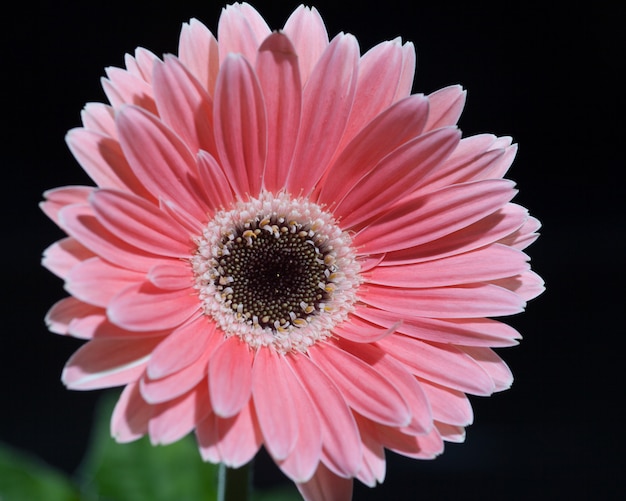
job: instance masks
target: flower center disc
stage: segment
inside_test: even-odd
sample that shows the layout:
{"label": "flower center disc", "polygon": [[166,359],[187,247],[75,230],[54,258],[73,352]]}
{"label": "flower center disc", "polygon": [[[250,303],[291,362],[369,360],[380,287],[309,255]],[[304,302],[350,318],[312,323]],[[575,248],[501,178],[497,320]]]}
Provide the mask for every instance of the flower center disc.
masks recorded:
{"label": "flower center disc", "polygon": [[359,265],[352,250],[350,237],[338,227],[330,214],[305,199],[291,199],[285,194],[263,193],[259,198],[237,203],[231,211],[218,211],[197,240],[198,249],[191,262],[204,312],[212,317],[227,336],[236,335],[253,347],[271,346],[283,353],[295,350],[302,352],[317,341],[329,337],[332,328],[346,318],[356,300],[356,290],[360,284]]}
{"label": "flower center disc", "polygon": [[259,216],[223,238],[221,244],[221,255],[217,260],[215,285],[226,305],[247,320],[264,327],[275,329],[306,325],[306,319],[316,311],[316,306],[326,300],[332,287],[329,279],[334,270],[332,254],[324,250],[324,238],[295,221],[286,222],[283,218]]}

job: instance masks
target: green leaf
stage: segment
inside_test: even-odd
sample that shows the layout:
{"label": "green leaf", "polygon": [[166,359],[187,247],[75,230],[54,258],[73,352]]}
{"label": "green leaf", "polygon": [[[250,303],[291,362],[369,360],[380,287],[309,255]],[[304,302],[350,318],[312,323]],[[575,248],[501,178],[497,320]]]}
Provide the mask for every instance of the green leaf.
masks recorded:
{"label": "green leaf", "polygon": [[27,500],[50,501],[80,501],[79,490],[66,477],[38,459],[25,454],[3,444],[0,444],[0,501],[23,501]]}
{"label": "green leaf", "polygon": [[109,422],[118,393],[106,394],[98,411],[93,433],[93,441],[85,461],[79,472],[79,477],[83,486],[83,494],[86,499],[101,501],[164,501],[215,501],[217,497],[217,466],[202,461],[195,440],[189,436],[173,444],[165,446],[152,446],[146,437],[130,444],[118,444],[110,436]]}

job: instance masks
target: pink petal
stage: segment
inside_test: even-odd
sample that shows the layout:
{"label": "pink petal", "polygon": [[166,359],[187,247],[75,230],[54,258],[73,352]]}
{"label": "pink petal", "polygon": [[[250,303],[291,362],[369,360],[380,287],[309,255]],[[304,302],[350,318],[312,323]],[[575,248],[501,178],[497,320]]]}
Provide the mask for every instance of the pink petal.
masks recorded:
{"label": "pink petal", "polygon": [[147,279],[157,287],[161,289],[172,290],[177,290],[187,288],[193,285],[193,273],[188,262],[182,261],[171,260],[153,266],[148,272]]}
{"label": "pink petal", "polygon": [[375,487],[377,483],[382,483],[385,477],[386,469],[385,453],[384,448],[377,439],[375,427],[367,420],[357,415],[355,415],[363,444],[363,460],[362,467],[356,478],[369,487]]}
{"label": "pink petal", "polygon": [[[298,385],[292,382],[293,376],[285,362],[285,356],[277,353],[272,349],[262,348],[257,352],[253,367],[252,392],[256,412],[263,435],[266,448],[272,457],[278,461],[285,459],[295,447],[298,436],[299,427],[299,410],[294,407],[291,395]],[[280,419],[275,418],[280,415]]]}
{"label": "pink petal", "polygon": [[507,365],[492,349],[485,347],[468,347],[462,346],[461,350],[468,354],[475,361],[488,373],[494,382],[495,392],[502,391],[509,389],[513,381],[512,373]]}
{"label": "pink petal", "polygon": [[523,252],[496,243],[478,250],[436,260],[400,266],[379,266],[368,273],[366,280],[371,283],[395,287],[417,288],[436,287],[467,284],[478,282],[486,282],[516,275],[528,269],[528,258]]}
{"label": "pink petal", "polygon": [[154,88],[156,103],[161,120],[184,141],[193,153],[201,149],[214,154],[216,150],[213,132],[212,113],[213,103],[208,93],[175,56],[166,56],[163,63],[156,64],[154,72]]}
{"label": "pink petal", "polygon": [[342,227],[350,228],[382,214],[406,196],[411,194],[427,173],[438,166],[452,151],[460,139],[460,132],[453,128],[445,128],[420,136],[396,149],[381,160],[370,172],[349,188],[346,197],[339,202],[334,212],[342,219]]}
{"label": "pink petal", "polygon": [[143,372],[151,352],[159,341],[159,338],[145,338],[141,339],[94,339],[88,342],[76,351],[68,361],[63,371],[62,381],[68,388],[76,390],[86,390],[120,386],[138,380]]}
{"label": "pink petal", "polygon": [[515,329],[506,324],[495,320],[484,318],[477,318],[443,319],[420,317],[398,319],[398,314],[374,308],[359,308],[354,314],[383,328],[393,328],[400,333],[423,340],[461,345],[502,347],[516,345],[521,336]]}
{"label": "pink petal", "polygon": [[[385,41],[373,47],[362,56],[359,62],[358,77],[353,106],[340,145],[345,145],[365,126],[393,103],[402,70],[403,55],[401,41],[397,39],[393,41]],[[424,115],[424,120],[426,119],[427,111]]]}
{"label": "pink petal", "polygon": [[114,297],[109,305],[107,312],[109,317],[112,322],[125,329],[143,331],[168,329],[177,327],[188,319],[200,309],[200,302],[192,288],[172,291],[159,289],[149,282],[131,286],[123,290]]}
{"label": "pink petal", "polygon": [[266,168],[263,179],[264,186],[268,191],[278,192],[284,185],[291,162],[300,124],[300,120],[302,93],[298,63],[299,59],[290,41],[284,34],[277,32],[269,36],[260,47],[256,63],[256,73],[263,93],[267,117],[267,138],[268,142]]}
{"label": "pink petal", "polygon": [[101,188],[108,188],[131,192],[148,199],[154,199],[137,178],[131,169],[125,157],[117,140],[101,133],[81,128],[77,128],[69,131],[66,136],[67,145],[74,156],[94,182]]}
{"label": "pink petal", "polygon": [[[52,332],[58,334],[65,335],[69,334],[73,335],[70,331],[70,326],[74,319],[95,316],[101,317],[104,316],[104,310],[95,306],[87,304],[73,297],[67,297],[55,303],[46,314],[45,321],[47,328]],[[76,336],[83,338],[88,339],[92,336]]]}
{"label": "pink petal", "polygon": [[214,88],[219,68],[219,58],[217,41],[214,36],[206,26],[196,19],[191,19],[188,23],[184,23],[181,32],[179,42],[179,58],[186,67],[204,87],[209,95],[213,95]]}
{"label": "pink petal", "polygon": [[395,96],[393,101],[397,101],[406,97],[411,94],[414,79],[416,64],[416,54],[414,44],[411,42],[406,42],[402,47],[402,69]]}
{"label": "pink petal", "polygon": [[140,388],[143,398],[148,402],[152,404],[167,402],[172,400],[190,391],[202,381],[206,382],[208,361],[213,352],[214,346],[219,343],[214,341],[215,335],[211,343],[213,346],[203,349],[198,358],[181,369],[159,379],[151,379],[146,375],[140,380]]}
{"label": "pink petal", "polygon": [[434,170],[426,174],[416,191],[422,193],[428,193],[453,184],[489,179],[496,179],[491,174],[505,154],[505,150],[496,146],[498,138],[487,133],[462,139],[455,150],[448,159]]}
{"label": "pink petal", "polygon": [[198,220],[203,221],[208,208],[200,195],[195,170],[196,161],[194,156],[180,139],[156,117],[134,106],[127,106],[118,112],[116,119],[122,149],[132,169],[146,187],[155,197],[172,201]]}
{"label": "pink petal", "polygon": [[225,465],[231,468],[238,468],[246,464],[252,460],[262,445],[262,436],[254,410],[254,407],[250,399],[237,414],[228,418],[215,417],[216,421],[217,432],[219,436],[219,448],[221,460]]}
{"label": "pink petal", "polygon": [[204,192],[207,203],[214,209],[228,207],[234,199],[234,194],[229,180],[221,166],[213,156],[206,152],[200,151],[197,157],[197,168],[201,186]]}
{"label": "pink petal", "polygon": [[165,331],[154,331],[138,332],[125,330],[111,323],[106,316],[106,311],[102,309],[98,309],[95,311],[77,316],[69,322],[68,333],[72,336],[87,339],[136,339],[150,337],[164,337],[168,333]]}
{"label": "pink petal", "polygon": [[153,70],[155,63],[159,61],[158,57],[150,51],[144,48],[139,47],[135,51],[134,57],[129,54],[125,54],[125,64],[126,68],[129,72],[150,84],[152,83]]}
{"label": "pink petal", "polygon": [[[357,344],[341,341],[337,343],[343,348],[358,357],[371,367],[394,386],[402,396],[408,406],[411,417],[410,421],[402,428],[412,434],[420,434],[429,432],[432,427],[432,417],[428,400],[417,379],[400,364],[373,344]],[[374,422],[383,423],[379,419]]]}
{"label": "pink petal", "polygon": [[293,451],[288,455],[286,459],[278,462],[280,468],[293,482],[305,482],[311,479],[319,464],[322,450],[322,440],[321,427],[317,412],[305,389],[294,378],[295,387],[299,387],[299,391],[295,391],[292,396],[294,406],[299,410],[300,427],[297,441]]}
{"label": "pink petal", "polygon": [[320,464],[312,479],[304,483],[297,483],[296,486],[303,497],[305,501],[350,501],[352,498],[353,486],[353,482],[352,478],[343,478],[336,475],[328,469],[325,465],[320,463]]}
{"label": "pink petal", "polygon": [[105,308],[113,297],[121,290],[130,285],[144,280],[144,274],[113,266],[103,261],[97,257],[93,257],[74,267],[67,277],[65,286],[67,291],[81,301]]}
{"label": "pink petal", "polygon": [[199,384],[194,390],[171,401],[156,405],[153,414],[148,423],[149,434],[152,445],[166,445],[178,441],[194,429],[197,423],[206,417],[210,412],[210,404],[204,384]]}
{"label": "pink petal", "polygon": [[358,181],[373,171],[379,162],[398,147],[421,133],[427,114],[427,102],[423,96],[416,95],[402,101],[388,109],[367,125],[346,147],[333,162],[327,174],[318,199],[323,204],[339,203]]}
{"label": "pink petal", "polygon": [[252,366],[254,355],[249,345],[241,340],[236,336],[231,336],[214,351],[208,366],[209,386],[212,406],[214,413],[220,417],[226,418],[231,417],[240,412],[250,399],[252,388]]}
{"label": "pink petal", "polygon": [[196,437],[201,455],[204,461],[210,462],[216,464],[223,461],[219,447],[220,435],[219,435],[217,422],[219,418],[214,413],[209,413],[205,418],[196,424]]}
{"label": "pink petal", "polygon": [[427,124],[425,130],[431,130],[457,124],[464,107],[466,96],[466,91],[459,85],[453,85],[439,90],[429,95],[428,98],[430,105],[430,110]]}
{"label": "pink petal", "polygon": [[99,190],[91,195],[90,202],[99,221],[108,230],[121,239],[138,248],[154,254],[176,258],[188,258],[194,245],[188,232],[165,213],[152,204],[136,196],[120,192],[105,190]]}
{"label": "pink petal", "polygon": [[61,278],[65,278],[72,268],[76,266],[81,262],[87,260],[95,255],[73,238],[69,237],[60,240],[51,245],[43,252],[42,265],[47,269],[56,275]]}
{"label": "pink petal", "polygon": [[443,440],[450,442],[459,443],[464,442],[466,434],[463,427],[454,426],[446,423],[436,423],[437,429]]}
{"label": "pink petal", "polygon": [[172,332],[154,349],[147,368],[147,376],[152,379],[163,378],[179,371],[190,365],[205,354],[211,346],[215,346],[213,339],[219,340],[220,336],[216,331],[215,324],[203,315],[198,315]]}
{"label": "pink petal", "polygon": [[543,279],[533,271],[529,270],[513,277],[498,280],[493,283],[508,290],[512,291],[525,301],[529,301],[535,298],[544,292],[545,288]]}
{"label": "pink petal", "polygon": [[454,389],[477,395],[490,395],[494,390],[494,383],[485,370],[469,356],[455,347],[446,345],[435,345],[397,334],[377,342],[380,348],[403,364],[417,376]]}
{"label": "pink petal", "polygon": [[216,142],[220,160],[224,169],[232,180],[232,185],[236,193],[241,197],[247,194],[255,196],[260,192],[266,157],[267,138],[266,117],[262,92],[258,81],[250,64],[241,56],[232,54],[222,64],[216,85],[214,109],[214,119]]}
{"label": "pink petal", "polygon": [[361,460],[361,445],[359,433],[353,415],[348,406],[344,397],[332,380],[305,355],[287,356],[288,362],[301,384],[308,394],[319,418],[321,427],[322,451],[322,458],[327,467],[339,475],[348,477],[355,476],[360,468]]}
{"label": "pink petal", "polygon": [[526,304],[522,298],[506,289],[490,284],[470,285],[454,287],[445,287],[421,289],[409,289],[405,288],[401,290],[377,285],[369,285],[361,300],[366,304],[410,318],[419,317],[452,318],[489,317],[511,315],[522,312]]}
{"label": "pink petal", "polygon": [[322,344],[318,343],[309,350],[309,355],[317,365],[337,386],[344,396],[349,406],[361,415],[377,422],[393,426],[405,426],[410,422],[411,418],[410,410],[400,391],[393,383],[360,359],[351,354],[328,343]]}
{"label": "pink petal", "polygon": [[244,2],[243,4],[235,4],[226,6],[223,10],[219,20],[218,29],[219,50],[220,60],[222,66],[230,54],[236,53],[242,55],[250,62],[254,62],[258,47],[265,38],[270,35],[271,31],[261,16],[254,8]]}
{"label": "pink petal", "polygon": [[406,199],[358,233],[354,240],[354,245],[359,247],[361,253],[382,253],[412,247],[432,241],[476,222],[504,206],[516,194],[512,182],[503,180],[492,180],[451,186],[417,198]]}
{"label": "pink petal", "polygon": [[162,262],[162,258],[147,253],[130,245],[123,240],[112,234],[101,224],[93,213],[92,208],[86,205],[70,205],[61,210],[59,214],[59,224],[68,234],[94,253],[113,264],[125,268],[136,271],[145,272],[156,264]]}
{"label": "pink petal", "polygon": [[432,411],[432,415],[435,420],[459,426],[467,426],[473,423],[473,413],[471,405],[466,395],[461,391],[456,390],[425,380],[420,380],[420,385],[427,397]]}
{"label": "pink petal", "polygon": [[112,414],[111,423],[111,434],[118,443],[127,443],[139,439],[148,432],[148,423],[153,411],[153,407],[145,402],[140,395],[138,383],[131,383],[124,388]]}
{"label": "pink petal", "polygon": [[90,194],[96,189],[92,187],[82,186],[65,186],[44,192],[45,201],[40,203],[40,207],[47,216],[58,225],[60,225],[59,216],[59,212],[68,205],[79,204],[86,204]]}
{"label": "pink petal", "polygon": [[406,264],[427,261],[474,250],[497,241],[520,228],[528,216],[527,210],[515,204],[509,203],[497,211],[476,222],[437,239],[422,244],[416,247],[411,247],[385,254],[381,264]]}
{"label": "pink petal", "polygon": [[295,48],[295,51],[298,56],[299,72],[302,85],[306,83],[315,65],[318,61],[329,43],[329,40],[325,25],[319,13],[315,7],[307,7],[301,4],[294,11],[285,23],[283,31],[289,38]]}
{"label": "pink petal", "polygon": [[520,250],[523,250],[530,245],[537,239],[539,235],[537,232],[541,227],[541,223],[535,218],[529,216],[523,225],[516,231],[499,241],[499,243],[506,245],[511,246]]}
{"label": "pink petal", "polygon": [[349,317],[346,321],[339,324],[333,330],[333,334],[348,340],[359,343],[369,343],[374,342],[390,334],[394,329],[394,325],[387,328],[382,328],[372,323],[363,321],[358,315],[358,310],[363,309],[369,310],[371,308],[365,308],[357,306],[356,316]]}
{"label": "pink petal", "polygon": [[[287,189],[292,193],[308,194],[322,175],[334,154],[344,130],[352,104],[355,90],[358,67],[358,43],[352,35],[339,34],[329,45],[318,62],[304,88],[301,125],[287,182]],[[329,85],[328,75],[332,75],[332,85]]]}
{"label": "pink petal", "polygon": [[85,129],[93,131],[115,139],[117,135],[117,131],[114,118],[115,112],[114,108],[106,104],[92,102],[94,103],[87,103],[81,112],[81,120]]}
{"label": "pink petal", "polygon": [[102,78],[102,87],[109,101],[114,108],[119,108],[126,104],[131,104],[139,107],[151,113],[156,114],[157,110],[153,99],[152,88],[147,82],[140,77],[120,68],[110,67],[106,69],[107,78]]}

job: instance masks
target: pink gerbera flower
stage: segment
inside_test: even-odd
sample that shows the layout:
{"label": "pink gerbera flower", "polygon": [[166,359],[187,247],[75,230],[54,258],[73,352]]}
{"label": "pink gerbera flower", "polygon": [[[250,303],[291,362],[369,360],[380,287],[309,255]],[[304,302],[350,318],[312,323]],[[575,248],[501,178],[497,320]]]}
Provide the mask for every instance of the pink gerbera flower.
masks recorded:
{"label": "pink gerbera flower", "polygon": [[82,113],[83,127],[68,132],[68,146],[98,187],[74,186],[47,191],[43,209],[69,236],[45,250],[44,265],[62,278],[71,296],[54,305],[46,318],[51,331],[89,340],[69,360],[62,376],[68,388],[84,390],[125,385],[112,417],[112,434],[123,443],[148,434],[154,444],[169,444],[194,430],[203,459],[236,467],[246,464],[263,445],[283,472],[295,482],[306,499],[349,499],[354,477],[371,487],[385,478],[384,448],[413,458],[432,458],[443,450],[443,441],[461,441],[473,415],[466,394],[487,395],[510,387],[511,371],[491,348],[517,344],[516,330],[489,317],[515,314],[544,289],[522,250],[534,240],[540,223],[512,201],[515,184],[503,178],[517,151],[510,138],[481,135],[462,139],[456,125],[466,94],[456,85],[427,96],[411,93],[415,63],[414,45],[396,40],[381,43],[361,56],[355,37],[341,33],[330,41],[318,11],[300,6],[280,31],[274,33],[248,3],[227,6],[220,19],[217,39],[196,19],[182,27],[178,56],[159,58],[143,48],[126,57],[126,69],[109,68],[103,86],[110,105],[89,103]]}

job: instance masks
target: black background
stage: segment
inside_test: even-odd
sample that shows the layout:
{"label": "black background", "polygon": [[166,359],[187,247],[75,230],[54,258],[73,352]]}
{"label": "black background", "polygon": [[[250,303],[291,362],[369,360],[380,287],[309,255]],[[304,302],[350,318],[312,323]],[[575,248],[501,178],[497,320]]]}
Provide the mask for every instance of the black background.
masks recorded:
{"label": "black background", "polygon": [[[543,222],[542,237],[529,249],[534,268],[546,279],[547,293],[530,303],[526,313],[509,320],[525,336],[520,346],[500,351],[517,378],[511,390],[488,398],[472,398],[476,423],[469,428],[465,445],[449,444],[444,455],[433,461],[414,461],[390,455],[386,483],[373,490],[357,486],[354,499],[453,499],[460,495],[484,499],[563,499],[576,493],[581,498],[614,499],[623,489],[623,363],[625,253],[623,208],[624,82],[624,11],[600,4],[541,7],[522,2],[487,5],[479,2],[319,2],[315,3],[332,37],[341,30],[357,35],[363,52],[378,42],[399,36],[416,44],[418,63],[414,91],[427,93],[456,82],[468,89],[467,106],[460,123],[465,135],[487,132],[512,136],[521,146],[510,175],[521,190],[516,200]],[[99,392],[71,392],[58,381],[64,362],[82,342],[48,333],[42,320],[49,306],[65,295],[60,281],[39,266],[42,249],[63,235],[36,208],[43,190],[66,184],[90,183],[63,143],[66,130],[79,125],[79,113],[85,102],[105,100],[99,81],[106,66],[123,66],[123,54],[141,45],[158,54],[176,52],[180,24],[195,16],[215,32],[222,3],[210,1],[111,1],[103,2],[64,1],[15,4],[12,15],[3,15],[2,94],[3,284],[0,378],[0,441],[30,452],[58,469],[74,472],[83,454]],[[280,28],[298,2],[253,2],[272,28]],[[259,485],[281,480],[274,466],[263,460],[257,467]]]}

